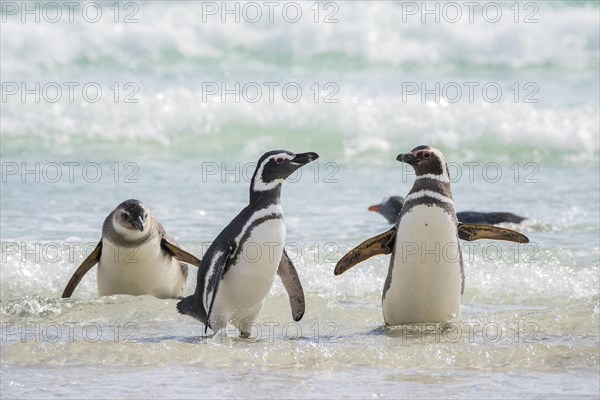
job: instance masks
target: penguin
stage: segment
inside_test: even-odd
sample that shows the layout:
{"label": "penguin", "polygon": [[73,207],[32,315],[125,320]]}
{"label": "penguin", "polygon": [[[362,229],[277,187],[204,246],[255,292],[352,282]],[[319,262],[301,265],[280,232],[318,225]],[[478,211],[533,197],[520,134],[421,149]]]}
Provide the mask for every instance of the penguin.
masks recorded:
{"label": "penguin", "polygon": [[[488,224],[495,225],[501,223],[520,223],[527,218],[508,212],[487,212],[463,211],[456,214],[459,222],[471,224]],[[388,222],[395,224],[403,206],[404,202],[404,198],[400,196],[393,196],[383,200],[380,204],[369,206],[368,211],[377,212],[387,219]]]}
{"label": "penguin", "polygon": [[220,233],[214,240],[205,253],[197,277],[197,283],[194,294],[185,298],[176,305],[180,313],[196,318],[205,325],[204,334],[209,328],[216,334],[230,323],[238,328],[241,338],[249,338],[252,325],[261,310],[266,297],[272,285],[276,274],[281,278],[288,295],[293,319],[298,322],[304,314],[305,308],[304,292],[296,269],[284,249],[286,232],[280,198],[282,184],[285,179],[300,167],[315,160],[319,157],[315,152],[296,154],[283,150],[276,150],[265,153],[259,160],[251,181],[249,203]]}
{"label": "penguin", "polygon": [[342,257],[335,267],[334,274],[339,275],[358,263],[378,254],[392,254],[382,294],[382,306],[385,325],[398,325],[420,323],[445,323],[460,317],[462,298],[464,291],[464,275],[463,262],[459,239],[468,240],[491,239],[527,243],[528,237],[515,231],[490,225],[479,225],[460,223],[456,215],[451,190],[447,165],[441,152],[429,146],[422,145],[415,148],[409,153],[398,155],[397,160],[412,165],[416,174],[416,180],[405,201],[395,226],[388,231],[364,242]]}
{"label": "penguin", "polygon": [[402,209],[404,202],[404,198],[401,196],[391,196],[380,203],[369,207],[368,210],[372,212],[376,212],[382,215],[389,223],[394,224],[396,223]]}
{"label": "penguin", "polygon": [[188,274],[187,264],[200,266],[200,259],[180,248],[175,241],[167,235],[164,228],[143,203],[135,199],[129,199],[118,205],[104,220],[101,240],[95,248],[76,270],[63,291],[62,298],[69,298],[83,277],[94,265],[98,263],[97,282],[99,296],[104,296],[120,294],[141,295],[149,294],[159,298],[179,298],[183,296]]}

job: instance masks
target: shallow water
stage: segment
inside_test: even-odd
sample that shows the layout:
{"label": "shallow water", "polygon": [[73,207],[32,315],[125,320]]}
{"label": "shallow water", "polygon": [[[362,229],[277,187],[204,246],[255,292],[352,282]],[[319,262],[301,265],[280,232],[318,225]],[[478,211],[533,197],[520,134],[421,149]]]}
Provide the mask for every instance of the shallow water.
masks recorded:
{"label": "shallow water", "polygon": [[[507,2],[501,22],[421,23],[412,19],[402,24],[402,2],[338,3],[337,24],[321,24],[304,17],[298,24],[202,21],[202,3],[139,2],[135,24],[114,23],[107,4],[100,22],[21,23],[18,15],[8,15],[2,26],[2,82],[98,82],[106,92],[98,103],[62,98],[56,104],[17,95],[2,100],[1,156],[2,160],[0,297],[1,341],[0,392],[2,398],[141,398],[240,398],[433,398],[597,398],[600,394],[599,224],[600,220],[598,38],[597,3],[539,2],[538,24],[513,23]],[[297,266],[306,292],[307,310],[301,322],[293,322],[281,282],[275,283],[248,341],[239,339],[233,327],[227,336],[206,337],[201,324],[176,312],[174,300],[127,296],[97,297],[95,270],[86,275],[71,300],[58,298],[70,276],[99,239],[103,219],[120,202],[130,197],[142,199],[181,246],[199,256],[247,202],[249,181],[259,155],[274,148],[319,152],[320,159],[284,184],[282,200],[287,228],[287,250]],[[505,225],[529,236],[531,243],[519,246],[494,242],[462,242],[466,277],[462,317],[448,326],[383,327],[381,293],[390,257],[376,257],[336,278],[332,275],[336,260],[358,243],[389,228],[384,219],[366,209],[389,195],[409,193],[414,177],[394,156],[425,142],[441,149],[449,162],[457,211],[509,211],[529,218],[520,225]],[[280,100],[202,102],[203,82],[299,82],[305,95],[296,103]],[[402,98],[406,83],[498,82],[505,96],[494,104],[480,97],[452,102],[417,96]],[[138,84],[137,103],[114,102],[109,85]],[[310,87],[314,82],[338,84],[337,103],[324,103],[326,92],[315,103]],[[526,82],[537,83],[536,103],[523,102]],[[516,81],[521,90],[517,103],[509,87]],[[186,285],[188,294],[196,287],[194,272]],[[310,3],[302,3],[305,16],[311,16]]]}

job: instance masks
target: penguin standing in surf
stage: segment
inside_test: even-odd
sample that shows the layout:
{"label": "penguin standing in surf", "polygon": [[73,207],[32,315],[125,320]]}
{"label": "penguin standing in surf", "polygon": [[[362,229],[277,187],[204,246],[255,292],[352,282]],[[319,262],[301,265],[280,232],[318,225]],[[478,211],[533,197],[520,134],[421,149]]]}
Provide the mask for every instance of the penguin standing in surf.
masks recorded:
{"label": "penguin standing in surf", "polygon": [[460,317],[462,297],[464,290],[464,275],[463,262],[459,239],[468,240],[491,239],[527,243],[527,237],[515,231],[490,225],[473,225],[460,223],[457,219],[452,196],[447,165],[441,152],[428,146],[418,146],[409,153],[398,155],[397,160],[412,165],[416,174],[416,180],[405,201],[395,226],[390,230],[364,242],[344,256],[336,265],[334,274],[339,275],[362,261],[379,254],[392,254],[387,277],[383,289],[382,304],[385,323],[391,325],[431,322],[447,322]]}
{"label": "penguin standing in surf", "polygon": [[250,185],[250,202],[223,230],[215,239],[207,250],[202,260],[197,278],[195,293],[179,302],[176,307],[180,313],[192,316],[205,324],[205,334],[209,327],[216,333],[231,323],[239,329],[241,337],[249,337],[251,327],[262,308],[265,299],[272,285],[275,275],[279,275],[288,294],[294,320],[299,321],[304,314],[305,304],[303,289],[294,266],[284,249],[286,231],[280,199],[281,189],[283,181],[300,167],[319,158],[316,153],[295,154],[284,150],[266,152],[259,160]]}

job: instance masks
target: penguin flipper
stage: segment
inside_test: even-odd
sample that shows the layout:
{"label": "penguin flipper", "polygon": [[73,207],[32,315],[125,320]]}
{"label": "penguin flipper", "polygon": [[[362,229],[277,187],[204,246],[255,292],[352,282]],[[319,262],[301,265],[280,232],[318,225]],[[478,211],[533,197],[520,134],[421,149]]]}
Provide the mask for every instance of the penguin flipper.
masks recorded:
{"label": "penguin flipper", "polygon": [[[206,272],[206,278],[208,281],[207,293],[203,294],[207,297],[211,294],[210,302],[207,302],[208,308],[205,327],[205,334],[209,326],[214,330],[215,327],[210,326],[210,319],[217,293],[218,292],[223,275],[227,272],[227,264],[232,254],[234,254],[236,246],[232,244],[227,247],[227,251],[221,252],[215,261]],[[218,330],[225,327],[217,327],[216,329]],[[198,272],[202,273],[203,271]]]}
{"label": "penguin flipper", "polygon": [[166,237],[162,237],[161,246],[166,252],[170,254],[179,261],[187,263],[195,266],[200,267],[201,260],[196,257],[190,253],[182,249]]}
{"label": "penguin flipper", "polygon": [[73,274],[66,286],[62,294],[62,298],[70,298],[75,289],[86,273],[95,265],[99,262],[101,256],[102,242],[101,240],[93,251],[86,258]]}
{"label": "penguin flipper", "polygon": [[397,230],[395,226],[389,230],[365,241],[350,251],[340,259],[336,265],[334,272],[334,275],[340,275],[357,264],[374,256],[382,254],[388,254],[392,253],[394,247]]}
{"label": "penguin flipper", "polygon": [[471,241],[485,239],[509,241],[519,243],[528,243],[529,241],[528,237],[516,231],[491,225],[477,224],[468,224],[458,223],[458,235],[461,240]]}
{"label": "penguin flipper", "polygon": [[299,321],[303,317],[305,310],[305,299],[302,285],[298,274],[290,258],[284,250],[278,268],[277,273],[281,280],[286,290],[288,295],[294,321]]}

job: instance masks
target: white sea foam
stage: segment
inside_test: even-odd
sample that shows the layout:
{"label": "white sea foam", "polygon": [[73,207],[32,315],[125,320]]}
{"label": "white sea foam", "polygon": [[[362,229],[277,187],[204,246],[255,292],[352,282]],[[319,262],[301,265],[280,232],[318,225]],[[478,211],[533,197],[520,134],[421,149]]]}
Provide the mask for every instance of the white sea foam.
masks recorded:
{"label": "white sea foam", "polygon": [[[427,23],[421,23],[421,13],[410,16],[402,2],[336,2],[339,10],[321,11],[319,20],[332,13],[338,23],[314,23],[314,12],[309,8],[313,3],[302,3],[302,16],[297,23],[286,22],[280,7],[270,24],[267,14],[257,23],[246,22],[243,16],[238,24],[231,15],[221,24],[221,13],[214,16],[203,14],[203,2],[186,2],[171,4],[164,2],[139,2],[139,10],[135,13],[136,23],[114,23],[114,12],[105,5],[102,18],[96,23],[87,23],[77,10],[72,24],[65,15],[56,23],[20,23],[21,13],[5,16],[2,41],[4,56],[13,54],[19,57],[3,57],[2,65],[5,76],[35,76],[42,70],[76,70],[90,63],[100,68],[113,64],[123,68],[139,69],[163,63],[204,60],[219,60],[227,68],[235,69],[238,62],[253,61],[263,65],[265,56],[287,59],[296,66],[316,57],[332,54],[372,64],[450,67],[454,64],[478,66],[502,66],[509,68],[556,66],[578,70],[598,66],[598,45],[597,8],[592,5],[570,8],[561,7],[549,2],[534,3],[540,10],[521,9],[517,24],[509,3],[503,5],[502,17],[496,22],[488,22],[483,16],[483,5],[474,10],[472,23],[468,19],[469,9],[458,1],[463,17],[454,24],[441,13],[440,23],[435,23],[433,15],[425,16]],[[522,22],[533,12],[532,23]],[[44,46],[37,46],[40,37],[44,37]],[[26,16],[28,22],[34,17]]]}
{"label": "white sea foam", "polygon": [[[269,103],[268,99],[255,104],[213,102],[202,105],[200,92],[184,88],[170,88],[159,93],[138,93],[138,104],[124,104],[102,101],[95,104],[62,102],[54,105],[16,102],[6,103],[3,108],[3,136],[25,136],[45,141],[66,143],[83,137],[109,140],[136,139],[156,141],[166,144],[194,139],[211,141],[230,136],[245,141],[249,132],[255,134],[263,147],[271,142],[273,146],[293,135],[300,135],[307,140],[317,140],[325,134],[331,141],[329,145],[338,159],[372,158],[386,152],[393,152],[409,144],[431,143],[444,148],[458,150],[468,143],[470,150],[486,154],[493,149],[495,157],[507,158],[520,148],[523,156],[544,159],[549,152],[554,161],[592,162],[598,158],[600,130],[597,123],[600,115],[598,106],[565,106],[545,107],[508,101],[494,104],[483,102],[446,105],[436,104],[431,109],[418,102],[405,102],[398,95],[358,96],[357,105],[351,101],[358,95],[339,92],[339,103],[324,106],[310,101]],[[229,150],[233,154],[240,154],[239,142],[233,141]],[[249,140],[245,146],[249,153],[254,146]],[[220,144],[227,147],[226,140]]]}
{"label": "white sea foam", "polygon": [[[6,398],[52,397],[79,398],[83,386],[88,397],[199,397],[304,397],[315,398],[452,397],[497,397],[501,386],[505,397],[598,397],[598,119],[598,4],[571,7],[561,2],[526,2],[540,7],[537,24],[514,24],[509,8],[516,2],[502,2],[506,19],[494,24],[483,21],[436,24],[402,20],[402,2],[337,2],[339,24],[313,23],[310,8],[315,2],[302,2],[304,19],[297,23],[204,23],[198,11],[208,2],[119,2],[139,5],[138,24],[114,24],[108,1],[100,22],[20,23],[17,15],[2,22],[2,82],[98,82],[106,92],[101,102],[21,102],[17,95],[2,103],[2,187],[0,289],[2,360],[0,390]],[[98,243],[103,219],[119,202],[135,196],[146,203],[183,248],[199,256],[247,201],[248,184],[229,161],[250,165],[266,150],[317,151],[321,159],[302,169],[301,180],[284,183],[282,202],[286,216],[289,250],[306,292],[306,314],[298,324],[293,322],[283,286],[277,279],[259,317],[262,340],[207,341],[197,320],[177,314],[174,300],[127,296],[98,297],[94,270],[84,277],[72,300],[58,299],[72,272],[83,259],[83,245]],[[457,211],[510,211],[530,219],[512,227],[528,235],[531,247],[487,241],[464,243],[466,284],[460,334],[382,328],[381,295],[390,256],[377,256],[335,278],[334,263],[351,247],[390,228],[380,216],[366,209],[385,196],[408,194],[414,178],[394,157],[422,143],[441,148],[448,162],[498,162],[504,173],[500,181],[485,180],[479,167],[472,181],[466,171],[452,186]],[[537,82],[539,103],[513,102],[510,94],[498,102],[438,101],[402,100],[402,82],[498,82],[507,94],[512,83]],[[306,95],[298,102],[202,102],[202,82],[300,82]],[[64,175],[60,182],[35,181],[36,173],[7,175],[5,167],[61,162],[98,162],[105,174],[100,182],[89,183],[77,168],[73,183]],[[309,86],[333,81],[339,85],[338,103],[313,102]],[[113,102],[110,85],[137,82],[136,103]],[[113,164],[131,162],[138,168],[135,183],[115,182]],[[204,161],[221,169],[213,175],[202,174]],[[192,267],[186,293],[195,289],[195,271]],[[542,161],[525,170],[523,162]]]}
{"label": "white sea foam", "polygon": [[[243,140],[242,155],[254,154],[256,146],[275,145],[292,136],[303,137],[306,143],[319,141],[338,159],[378,159],[380,153],[394,152],[405,143],[432,143],[446,150],[464,148],[466,143],[479,154],[484,151],[508,158],[520,149],[526,158],[597,162],[600,136],[597,79],[594,73],[598,66],[597,8],[589,6],[567,8],[539,2],[538,24],[516,23],[506,4],[500,22],[488,23],[480,16],[471,23],[464,17],[459,23],[421,23],[418,16],[408,17],[400,2],[338,2],[337,23],[313,23],[309,2],[302,5],[304,18],[294,25],[280,17],[253,24],[244,21],[221,23],[219,14],[202,22],[202,3],[186,2],[173,5],[160,2],[139,3],[138,24],[114,23],[109,7],[98,23],[88,23],[77,17],[72,24],[64,17],[57,23],[20,23],[20,15],[6,16],[2,38],[2,60],[3,82],[22,84],[27,88],[57,82],[64,94],[55,104],[47,101],[43,94],[38,104],[30,94],[21,102],[21,93],[3,99],[2,136],[26,137],[68,145],[76,138],[150,140],[166,145],[192,139],[215,142],[231,155],[240,155],[239,142]],[[225,83],[228,88],[253,81],[261,85],[271,80],[280,84],[297,81],[303,90],[299,102],[285,101],[279,87],[272,103],[263,85],[263,97],[255,104],[243,97],[238,103],[228,96],[223,103],[219,94],[205,98],[207,82]],[[458,82],[464,94],[456,104],[443,97],[438,100],[417,95],[406,97],[404,84],[413,82],[431,85]],[[503,95],[496,104],[485,100],[479,87],[474,101],[468,100],[466,82],[474,80],[481,84],[492,82],[502,86]],[[94,81],[103,89],[103,97],[95,104],[84,100],[82,85]],[[339,90],[332,95],[337,103],[324,104],[324,83],[333,82]],[[537,85],[533,103],[524,103],[524,96],[533,92],[523,86],[530,81]],[[70,102],[65,82],[78,82],[74,101]],[[560,84],[566,70],[573,72],[569,87]],[[316,81],[320,84],[320,101],[315,104],[313,86]],[[112,85],[117,81],[120,92],[117,103]],[[123,103],[125,95],[131,94],[136,103]],[[515,104],[513,82],[521,89]],[[45,46],[38,46],[40,36]],[[580,154],[585,147],[587,157]]]}

